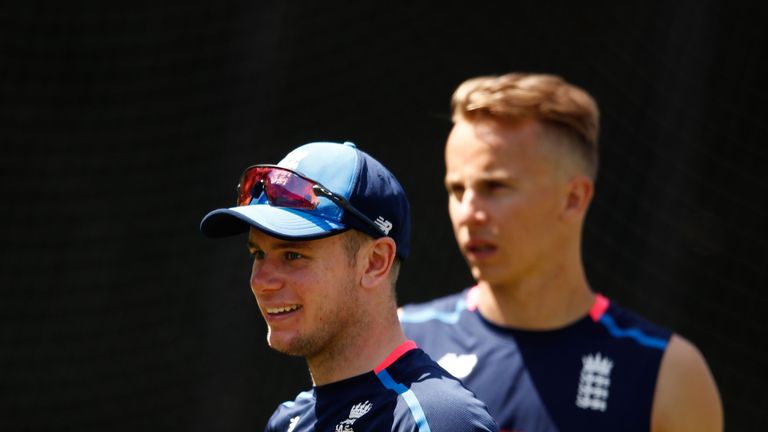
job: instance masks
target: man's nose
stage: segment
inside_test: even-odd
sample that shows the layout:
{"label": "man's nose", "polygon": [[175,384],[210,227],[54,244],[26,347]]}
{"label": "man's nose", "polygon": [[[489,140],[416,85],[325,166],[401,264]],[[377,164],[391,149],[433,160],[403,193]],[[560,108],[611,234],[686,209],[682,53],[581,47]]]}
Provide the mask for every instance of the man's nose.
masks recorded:
{"label": "man's nose", "polygon": [[472,189],[468,189],[462,194],[460,202],[458,200],[458,222],[462,224],[467,224],[471,225],[483,223],[487,221],[488,217],[484,200]]}
{"label": "man's nose", "polygon": [[250,280],[251,289],[254,294],[264,293],[277,290],[281,288],[282,282],[274,262],[268,259],[264,258],[262,259],[255,259],[252,268],[252,272]]}

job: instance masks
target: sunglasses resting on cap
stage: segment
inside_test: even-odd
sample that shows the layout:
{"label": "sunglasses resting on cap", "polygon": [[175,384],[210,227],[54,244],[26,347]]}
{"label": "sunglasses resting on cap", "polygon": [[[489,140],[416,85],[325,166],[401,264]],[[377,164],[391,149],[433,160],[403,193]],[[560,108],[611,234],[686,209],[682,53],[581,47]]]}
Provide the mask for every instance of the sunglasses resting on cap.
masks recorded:
{"label": "sunglasses resting on cap", "polygon": [[386,236],[390,230],[377,224],[352,206],[344,197],[329,190],[319,183],[297,172],[274,165],[254,165],[244,171],[237,186],[238,192],[237,206],[249,206],[254,199],[258,200],[263,194],[272,206],[282,207],[306,210],[315,210],[319,203],[319,196],[327,198],[343,209],[353,214],[382,236]]}
{"label": "sunglasses resting on cap", "polygon": [[410,206],[401,185],[390,171],[370,155],[357,149],[353,143],[314,142],[296,148],[277,164],[256,164],[245,169],[238,182],[236,207],[213,210],[203,218],[199,229],[208,237],[221,237],[244,233],[253,227],[275,237],[287,240],[307,240],[326,237],[351,229],[356,229],[375,238],[386,236],[393,238],[397,246],[397,254],[402,260],[408,256],[411,226]]}

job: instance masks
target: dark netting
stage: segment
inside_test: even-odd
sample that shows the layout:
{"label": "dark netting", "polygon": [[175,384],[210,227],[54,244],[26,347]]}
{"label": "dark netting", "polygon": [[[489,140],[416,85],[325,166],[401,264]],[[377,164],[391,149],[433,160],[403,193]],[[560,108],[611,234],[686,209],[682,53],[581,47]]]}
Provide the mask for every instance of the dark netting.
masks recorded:
{"label": "dark netting", "polygon": [[315,140],[351,141],[389,166],[409,193],[414,209],[412,253],[400,276],[400,303],[418,301],[458,290],[472,282],[452,239],[442,183],[442,146],[449,127],[448,103],[453,87],[469,76],[518,70],[558,73],[595,94],[603,113],[601,171],[586,230],[584,255],[592,287],[694,341],[707,357],[723,396],[728,431],[766,430],[768,405],[760,392],[768,364],[759,347],[768,337],[761,315],[768,305],[765,292],[766,180],[767,32],[764,15],[737,1],[623,2],[595,7],[576,2],[560,7],[538,3],[505,2],[504,6],[407,3],[334,2],[147,2],[82,4],[26,2],[0,5],[0,188],[4,200],[0,270],[0,430],[260,430],[276,405],[311,384],[303,362],[268,351],[264,326],[247,285],[250,261],[242,237],[211,242],[196,229],[206,211],[233,203],[237,175],[252,162],[275,162],[296,145]]}

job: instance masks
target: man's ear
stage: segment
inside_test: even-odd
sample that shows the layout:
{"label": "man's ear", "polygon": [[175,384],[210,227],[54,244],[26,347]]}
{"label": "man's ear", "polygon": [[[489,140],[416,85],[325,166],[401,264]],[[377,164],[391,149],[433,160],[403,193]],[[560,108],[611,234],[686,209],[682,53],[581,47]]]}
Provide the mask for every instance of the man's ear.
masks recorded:
{"label": "man's ear", "polygon": [[364,266],[361,283],[364,288],[372,288],[377,286],[384,282],[388,283],[389,276],[396,253],[396,245],[393,239],[389,237],[382,237],[373,241],[366,246],[364,255],[362,258]]}
{"label": "man's ear", "polygon": [[594,193],[594,183],[592,179],[584,175],[576,175],[570,179],[566,186],[563,208],[563,218],[567,220],[583,219],[586,213]]}

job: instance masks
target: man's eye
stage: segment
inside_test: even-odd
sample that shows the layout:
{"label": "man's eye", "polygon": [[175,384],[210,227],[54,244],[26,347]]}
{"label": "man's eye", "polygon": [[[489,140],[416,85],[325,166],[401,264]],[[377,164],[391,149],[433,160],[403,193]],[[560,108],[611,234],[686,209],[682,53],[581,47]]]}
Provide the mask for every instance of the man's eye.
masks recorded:
{"label": "man's eye", "polygon": [[299,259],[303,257],[302,255],[296,252],[286,252],[285,255],[286,260],[290,261]]}
{"label": "man's eye", "polygon": [[483,193],[489,193],[487,194],[496,193],[500,193],[511,189],[510,185],[500,182],[490,181],[483,184],[481,190],[482,188]]}
{"label": "man's eye", "polygon": [[492,191],[504,188],[507,186],[499,182],[488,182],[486,186],[488,190]]}
{"label": "man's eye", "polygon": [[249,250],[250,254],[254,259],[259,260],[263,259],[265,255],[265,253],[261,250]]}
{"label": "man's eye", "polygon": [[448,194],[454,196],[460,199],[464,191],[464,186],[457,184],[451,184],[446,187]]}

